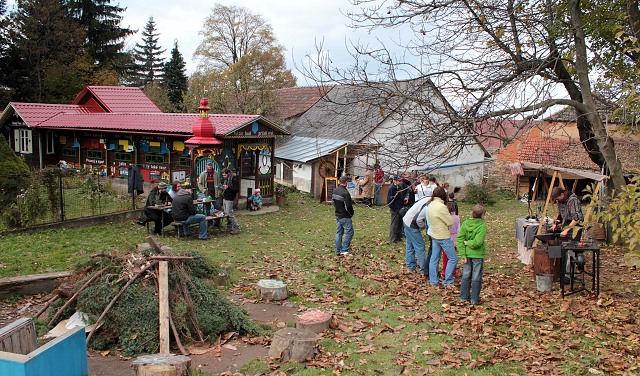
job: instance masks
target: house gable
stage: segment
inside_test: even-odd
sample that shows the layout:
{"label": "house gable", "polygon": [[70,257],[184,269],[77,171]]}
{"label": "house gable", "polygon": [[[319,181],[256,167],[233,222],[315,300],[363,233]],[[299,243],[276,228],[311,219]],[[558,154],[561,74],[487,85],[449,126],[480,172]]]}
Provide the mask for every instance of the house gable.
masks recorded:
{"label": "house gable", "polygon": [[140,88],[116,86],[87,86],[78,94],[72,103],[78,105],[83,105],[89,108],[94,112],[125,113],[163,113],[146,95]]}

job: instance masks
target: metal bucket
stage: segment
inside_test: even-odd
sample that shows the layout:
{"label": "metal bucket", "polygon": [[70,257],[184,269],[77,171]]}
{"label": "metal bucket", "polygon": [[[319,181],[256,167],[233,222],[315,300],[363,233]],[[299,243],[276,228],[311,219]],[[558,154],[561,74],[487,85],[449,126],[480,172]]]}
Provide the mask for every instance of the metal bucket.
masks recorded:
{"label": "metal bucket", "polygon": [[543,292],[551,291],[553,276],[551,275],[546,274],[542,274],[540,275],[536,275],[536,282],[537,290]]}

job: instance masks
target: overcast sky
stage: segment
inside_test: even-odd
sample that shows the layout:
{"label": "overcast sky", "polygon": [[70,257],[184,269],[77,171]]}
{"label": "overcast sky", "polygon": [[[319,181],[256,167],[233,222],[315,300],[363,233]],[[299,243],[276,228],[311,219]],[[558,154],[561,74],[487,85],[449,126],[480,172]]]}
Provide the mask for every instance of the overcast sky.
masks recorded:
{"label": "overcast sky", "polygon": [[[333,65],[344,69],[353,63],[346,47],[353,42],[364,42],[375,43],[376,38],[387,41],[387,47],[392,46],[388,41],[400,39],[401,35],[399,31],[382,30],[372,35],[363,30],[355,30],[348,27],[349,20],[344,15],[347,11],[356,9],[346,0],[318,0],[314,1],[296,0],[223,0],[208,2],[196,0],[112,0],[111,4],[127,8],[122,14],[123,18],[121,26],[137,29],[138,33],[126,39],[126,48],[132,48],[142,40],[141,33],[150,16],[153,16],[159,35],[159,42],[166,51],[164,57],[168,59],[175,39],[178,41],[179,50],[186,61],[188,74],[192,73],[196,68],[193,58],[193,53],[203,38],[199,33],[214,4],[242,6],[259,15],[271,24],[277,40],[286,49],[284,53],[288,67],[298,78],[298,86],[313,85],[313,82],[306,82],[296,67],[301,67],[307,55],[316,55],[316,43],[322,43],[324,52],[328,52]],[[8,11],[13,8],[16,0],[8,0]]]}
{"label": "overcast sky", "polygon": [[[348,0],[327,0],[315,1],[293,0],[219,0],[219,4],[241,6],[249,9],[252,13],[260,15],[272,25],[276,38],[286,48],[285,55],[287,65],[298,77],[298,85],[303,86],[313,83],[305,83],[294,65],[301,66],[306,54],[314,54],[316,41],[324,41],[324,46],[329,52],[333,62],[345,66],[349,63],[350,59],[347,53],[348,40],[358,39],[354,31],[346,26],[348,19],[343,15],[350,7]],[[204,20],[210,13],[215,2],[207,2],[192,0],[157,0],[152,2],[144,0],[120,0],[119,5],[128,9],[123,13],[123,25],[140,31],[126,41],[129,48],[141,41],[141,32],[149,17],[153,15],[160,37],[159,43],[166,49],[166,57],[168,57],[174,41],[178,40],[179,49],[187,62],[187,69],[190,74],[196,67],[192,60],[193,53],[202,40],[200,33]]]}

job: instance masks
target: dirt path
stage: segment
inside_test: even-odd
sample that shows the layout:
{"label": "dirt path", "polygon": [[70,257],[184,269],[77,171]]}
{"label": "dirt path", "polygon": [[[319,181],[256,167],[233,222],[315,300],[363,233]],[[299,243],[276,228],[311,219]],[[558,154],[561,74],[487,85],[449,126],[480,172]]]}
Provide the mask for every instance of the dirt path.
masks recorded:
{"label": "dirt path", "polygon": [[[199,352],[210,350],[200,355],[191,354],[192,368],[214,374],[232,374],[236,372],[244,365],[251,361],[268,355],[268,346],[260,344],[253,344],[235,336],[223,344],[195,350]],[[276,327],[293,323],[298,309],[288,302],[281,303],[260,303],[248,301],[239,296],[235,295],[230,297],[234,302],[246,310],[251,318],[256,322],[272,325]],[[102,376],[120,376],[135,375],[130,366],[133,359],[112,355],[103,355],[99,352],[89,351],[88,355],[89,375]],[[4,302],[0,311],[0,327],[5,325],[20,317],[34,316],[42,306],[40,302],[45,300],[46,294],[26,297],[11,303]]]}

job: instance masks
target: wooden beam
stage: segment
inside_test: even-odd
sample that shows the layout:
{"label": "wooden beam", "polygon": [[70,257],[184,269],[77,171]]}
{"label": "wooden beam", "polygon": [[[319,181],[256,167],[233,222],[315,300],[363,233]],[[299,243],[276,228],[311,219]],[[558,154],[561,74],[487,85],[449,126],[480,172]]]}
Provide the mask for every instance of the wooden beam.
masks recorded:
{"label": "wooden beam", "polygon": [[168,261],[159,261],[159,268],[158,278],[159,292],[159,352],[162,354],[166,354],[170,353],[170,343],[169,302],[168,273]]}
{"label": "wooden beam", "polygon": [[[545,204],[543,211],[541,215],[540,222],[537,233],[538,235],[541,234],[543,228],[543,224],[546,217],[547,210],[551,199],[551,193],[555,184],[556,177],[560,174],[556,171],[554,171],[551,182],[549,191],[548,192]],[[533,244],[536,245],[537,243],[537,239],[535,239]]]}
{"label": "wooden beam", "polygon": [[588,206],[584,219],[585,224],[589,222],[593,209],[595,205],[594,204],[595,200],[596,200],[602,185],[602,181],[599,181],[596,186],[593,192],[591,204]]}

